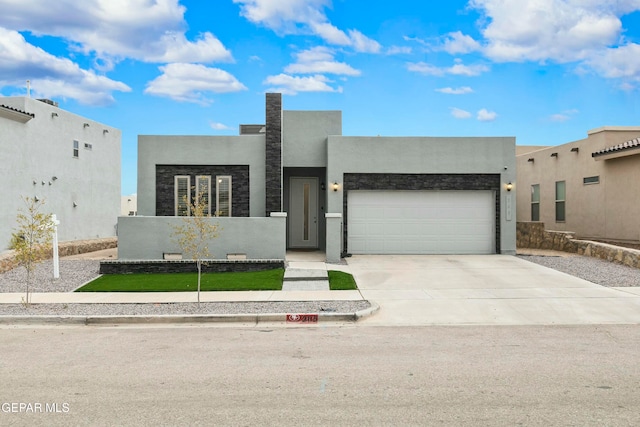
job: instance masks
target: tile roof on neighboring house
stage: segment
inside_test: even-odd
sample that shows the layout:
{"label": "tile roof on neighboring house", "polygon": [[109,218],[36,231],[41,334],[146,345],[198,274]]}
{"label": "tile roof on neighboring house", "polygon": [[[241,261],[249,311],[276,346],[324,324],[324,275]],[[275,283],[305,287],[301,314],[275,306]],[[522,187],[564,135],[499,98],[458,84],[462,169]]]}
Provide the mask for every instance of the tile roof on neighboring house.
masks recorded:
{"label": "tile roof on neighboring house", "polygon": [[33,119],[35,116],[35,114],[24,111],[8,106],[4,105],[5,104],[0,104],[0,108],[2,108],[10,110],[14,112],[21,113],[32,117]]}
{"label": "tile roof on neighboring house", "polygon": [[632,149],[640,149],[640,138],[636,138],[629,141],[613,146],[605,148],[596,152],[592,153],[592,157],[595,157],[615,153]]}

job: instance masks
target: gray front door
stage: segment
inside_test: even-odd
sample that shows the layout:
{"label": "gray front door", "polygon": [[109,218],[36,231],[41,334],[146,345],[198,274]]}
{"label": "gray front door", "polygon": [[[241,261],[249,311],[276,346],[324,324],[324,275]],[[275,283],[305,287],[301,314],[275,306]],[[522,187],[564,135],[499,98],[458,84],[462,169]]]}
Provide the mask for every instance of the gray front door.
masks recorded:
{"label": "gray front door", "polygon": [[318,248],[318,178],[314,177],[291,177],[290,182],[289,225],[289,246],[293,248]]}

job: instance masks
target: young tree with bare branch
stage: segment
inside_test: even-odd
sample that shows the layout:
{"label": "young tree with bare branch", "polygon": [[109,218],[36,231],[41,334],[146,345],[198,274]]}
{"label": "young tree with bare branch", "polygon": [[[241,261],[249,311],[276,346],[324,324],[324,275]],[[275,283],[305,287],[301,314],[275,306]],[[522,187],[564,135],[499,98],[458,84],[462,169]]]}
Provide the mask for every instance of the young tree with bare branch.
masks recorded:
{"label": "young tree with bare branch", "polygon": [[23,197],[24,208],[19,209],[16,219],[17,226],[14,228],[9,247],[15,251],[15,261],[17,265],[25,268],[26,272],[26,297],[23,301],[27,307],[30,303],[30,285],[32,273],[35,267],[38,262],[49,257],[52,250],[53,231],[54,225],[51,214],[43,212],[44,200],[40,200],[35,197]]}
{"label": "young tree with bare branch", "polygon": [[201,279],[202,266],[207,260],[213,258],[209,249],[210,241],[218,237],[220,229],[219,224],[212,222],[207,191],[204,189],[197,193],[191,203],[185,195],[184,203],[189,207],[187,211],[191,216],[185,216],[182,224],[176,225],[172,225],[173,230],[172,235],[173,240],[179,245],[185,255],[192,259],[196,262],[198,276],[197,277],[197,301],[200,302]]}

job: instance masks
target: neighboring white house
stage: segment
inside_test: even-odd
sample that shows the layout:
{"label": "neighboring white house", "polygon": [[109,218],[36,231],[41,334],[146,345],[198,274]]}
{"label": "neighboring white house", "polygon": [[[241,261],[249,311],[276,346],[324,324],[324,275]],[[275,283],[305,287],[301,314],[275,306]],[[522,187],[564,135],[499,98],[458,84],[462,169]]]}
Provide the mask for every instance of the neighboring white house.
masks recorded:
{"label": "neighboring white house", "polygon": [[121,168],[121,132],[117,129],[77,115],[58,108],[56,103],[48,100],[38,100],[25,97],[0,97],[0,163],[2,167],[4,182],[0,190],[0,251],[8,249],[18,210],[24,206],[22,197],[36,197],[45,201],[45,211],[56,214],[59,221],[58,233],[60,241],[100,238],[114,236],[119,212]]}
{"label": "neighboring white house", "polygon": [[132,195],[121,196],[121,205],[120,216],[133,216],[137,215],[137,194],[130,194]]}
{"label": "neighboring white house", "polygon": [[187,201],[204,192],[208,211],[221,226],[221,232],[210,248],[216,259],[245,254],[248,259],[284,259],[286,249],[325,250],[327,261],[334,262],[348,254],[514,254],[516,229],[515,200],[515,137],[384,137],[342,136],[342,115],[340,111],[282,111],[281,95],[269,93],[266,97],[265,124],[240,126],[240,136],[138,136],[138,217],[119,217],[119,259],[160,259],[167,253],[180,252],[179,247],[171,239],[171,225],[183,221],[178,216],[190,214]]}

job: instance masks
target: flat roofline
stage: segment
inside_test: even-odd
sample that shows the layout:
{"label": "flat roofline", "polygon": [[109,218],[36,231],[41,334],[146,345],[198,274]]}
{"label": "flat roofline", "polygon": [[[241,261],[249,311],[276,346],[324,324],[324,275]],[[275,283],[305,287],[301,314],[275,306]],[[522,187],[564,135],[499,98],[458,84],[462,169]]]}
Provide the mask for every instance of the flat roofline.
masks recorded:
{"label": "flat roofline", "polygon": [[640,132],[640,126],[604,126],[590,130],[587,131],[587,134],[590,135],[602,132],[609,131],[631,131],[631,132],[635,131]]}

